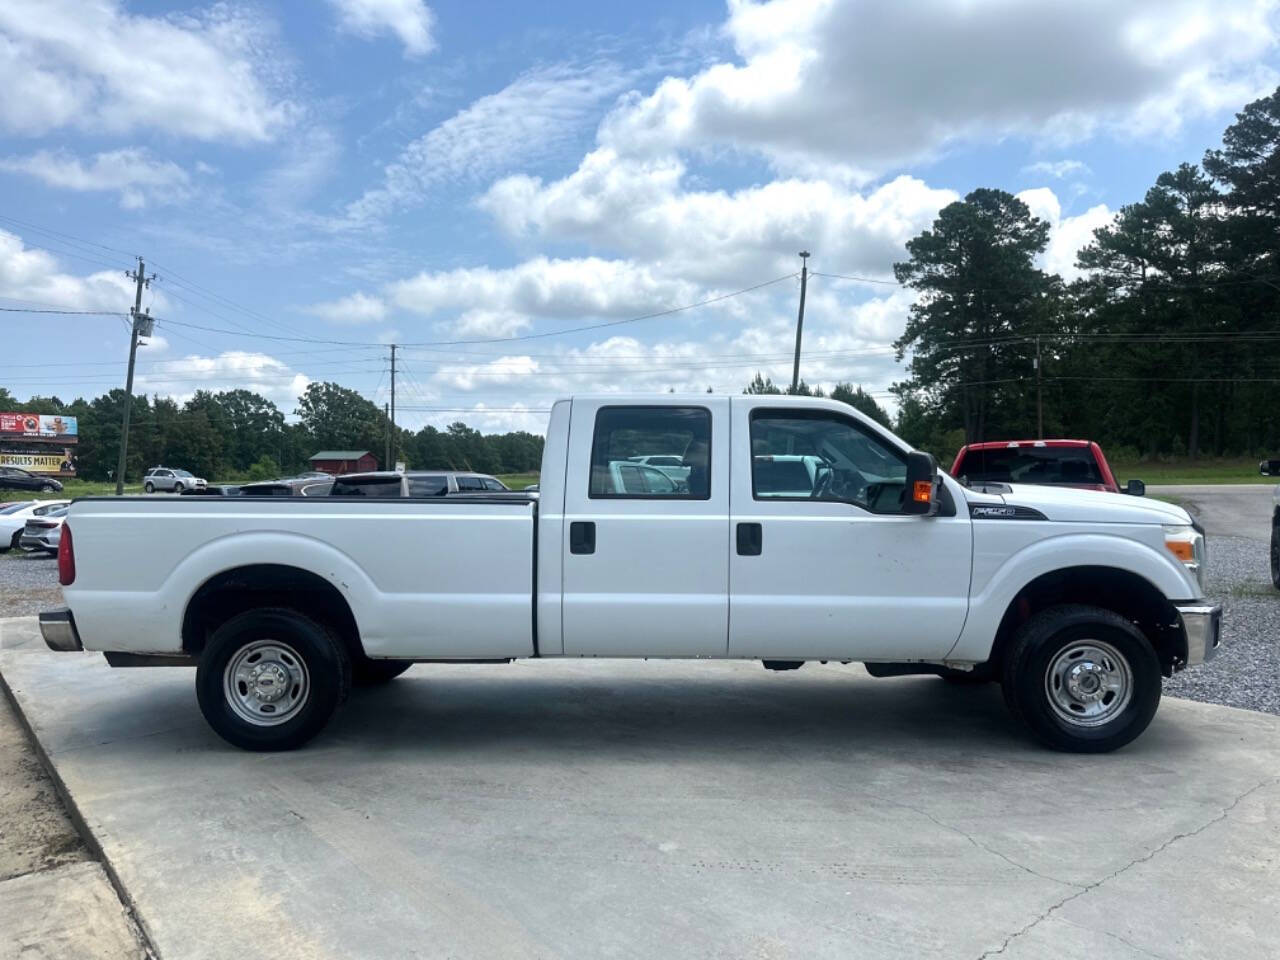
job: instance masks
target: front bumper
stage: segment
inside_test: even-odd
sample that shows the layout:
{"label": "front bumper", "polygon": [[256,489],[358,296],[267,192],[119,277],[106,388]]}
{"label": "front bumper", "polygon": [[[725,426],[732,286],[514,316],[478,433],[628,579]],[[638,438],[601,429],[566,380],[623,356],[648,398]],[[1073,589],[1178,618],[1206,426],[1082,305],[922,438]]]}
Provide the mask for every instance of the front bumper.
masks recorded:
{"label": "front bumper", "polygon": [[1221,642],[1221,604],[1190,603],[1192,604],[1174,604],[1183,629],[1187,647],[1185,666],[1195,666],[1211,660],[1216,654]]}
{"label": "front bumper", "polygon": [[71,611],[65,607],[60,607],[39,613],[39,626],[46,644],[51,650],[65,652],[81,651],[84,649],[78,634]]}

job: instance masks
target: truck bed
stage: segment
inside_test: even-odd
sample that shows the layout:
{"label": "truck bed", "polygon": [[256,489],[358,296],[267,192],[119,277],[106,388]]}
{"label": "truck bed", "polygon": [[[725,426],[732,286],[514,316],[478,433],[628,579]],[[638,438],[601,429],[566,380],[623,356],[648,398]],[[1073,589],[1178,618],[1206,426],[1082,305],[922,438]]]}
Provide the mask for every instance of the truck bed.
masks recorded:
{"label": "truck bed", "polygon": [[77,577],[65,591],[88,649],[172,654],[182,650],[182,625],[187,601],[210,579],[238,569],[284,566],[324,578],[341,592],[351,606],[365,651],[375,657],[505,658],[534,655],[533,597],[536,497],[514,494],[420,499],[340,498],[221,498],[93,497],[74,500],[68,521],[74,537]]}

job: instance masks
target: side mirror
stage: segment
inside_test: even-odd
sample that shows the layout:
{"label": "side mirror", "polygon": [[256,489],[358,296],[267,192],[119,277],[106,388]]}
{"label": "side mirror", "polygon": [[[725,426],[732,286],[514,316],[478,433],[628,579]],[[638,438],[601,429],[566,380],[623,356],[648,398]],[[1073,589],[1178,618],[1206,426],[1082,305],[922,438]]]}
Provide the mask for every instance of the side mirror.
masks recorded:
{"label": "side mirror", "polygon": [[905,490],[902,509],[903,514],[918,515],[932,515],[937,510],[936,488],[937,476],[937,466],[934,457],[927,453],[915,451],[908,453]]}
{"label": "side mirror", "polygon": [[1134,496],[1145,496],[1145,483],[1139,479],[1130,479],[1127,484],[1124,492],[1129,495]]}

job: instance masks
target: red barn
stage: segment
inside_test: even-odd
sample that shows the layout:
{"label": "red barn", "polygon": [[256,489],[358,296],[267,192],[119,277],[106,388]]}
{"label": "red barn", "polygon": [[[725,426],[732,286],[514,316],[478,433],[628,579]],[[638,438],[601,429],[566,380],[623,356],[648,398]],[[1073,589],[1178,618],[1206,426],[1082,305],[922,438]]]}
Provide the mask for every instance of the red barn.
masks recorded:
{"label": "red barn", "polygon": [[335,475],[373,471],[378,470],[378,461],[370,451],[348,450],[325,450],[317,453],[309,459],[311,469]]}

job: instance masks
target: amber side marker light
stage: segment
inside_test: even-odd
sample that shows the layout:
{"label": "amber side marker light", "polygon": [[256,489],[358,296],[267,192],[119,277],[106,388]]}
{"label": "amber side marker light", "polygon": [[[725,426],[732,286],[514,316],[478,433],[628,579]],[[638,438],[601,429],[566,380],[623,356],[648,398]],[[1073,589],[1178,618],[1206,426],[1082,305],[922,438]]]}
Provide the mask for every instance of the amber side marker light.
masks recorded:
{"label": "amber side marker light", "polygon": [[924,480],[914,482],[913,497],[913,501],[921,503],[929,503],[932,498],[933,485],[931,481]]}
{"label": "amber side marker light", "polygon": [[1193,544],[1190,540],[1172,539],[1166,539],[1165,546],[1178,560],[1184,564],[1189,564],[1195,561]]}

